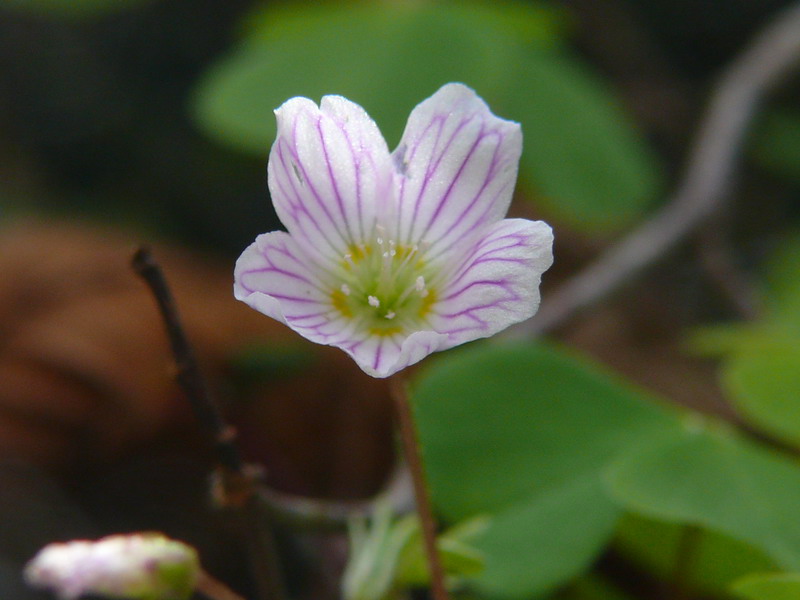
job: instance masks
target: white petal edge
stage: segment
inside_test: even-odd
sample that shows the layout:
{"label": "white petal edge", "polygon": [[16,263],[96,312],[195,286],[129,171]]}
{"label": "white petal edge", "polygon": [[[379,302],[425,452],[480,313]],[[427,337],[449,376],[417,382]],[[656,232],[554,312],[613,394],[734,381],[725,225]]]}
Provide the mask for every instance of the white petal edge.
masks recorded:
{"label": "white petal edge", "polygon": [[513,194],[522,147],[522,136],[519,124],[496,117],[483,100],[471,89],[463,84],[452,83],[444,86],[412,111],[399,146],[392,155],[398,173],[396,177],[398,190],[397,238],[411,244],[424,239],[432,245],[430,252],[434,256],[447,250],[476,229],[500,220],[505,216]]}
{"label": "white petal edge", "polygon": [[324,263],[341,259],[351,245],[360,243],[373,232],[377,211],[386,203],[391,201],[393,169],[387,146],[375,123],[360,106],[340,96],[324,96],[319,107],[310,99],[299,97],[290,99],[275,111],[278,135],[271,151],[268,166],[268,183],[274,205],[280,219],[306,254]]}
{"label": "white petal edge", "polygon": [[449,339],[447,335],[428,330],[414,332],[407,336],[399,336],[395,338],[374,336],[339,346],[346,351],[363,371],[374,378],[386,378],[409,366],[413,365],[433,353],[448,347]]}
{"label": "white petal edge", "polygon": [[234,273],[234,296],[260,312],[287,325],[305,338],[317,343],[336,345],[351,337],[349,330],[352,324],[333,307],[329,290],[331,286],[324,280],[324,273],[316,272],[295,241],[288,233],[279,231],[259,235],[237,260]]}
{"label": "white petal edge", "polygon": [[553,239],[552,229],[545,222],[520,219],[505,219],[488,227],[483,237],[476,242],[469,253],[455,270],[451,278],[438,293],[438,302],[432,307],[433,313],[429,320],[435,330],[448,336],[447,348],[495,334],[511,325],[532,317],[538,309],[540,298],[539,287],[542,275],[553,263],[552,247]]}

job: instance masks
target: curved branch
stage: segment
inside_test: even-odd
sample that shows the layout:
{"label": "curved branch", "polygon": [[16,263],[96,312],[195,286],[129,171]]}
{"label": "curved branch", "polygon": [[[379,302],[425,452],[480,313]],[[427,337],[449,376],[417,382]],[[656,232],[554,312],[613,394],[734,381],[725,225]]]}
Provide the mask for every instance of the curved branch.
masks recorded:
{"label": "curved branch", "polygon": [[759,105],[769,91],[789,74],[800,58],[800,2],[782,11],[759,32],[748,46],[723,73],[714,89],[688,161],[684,177],[671,199],[651,218],[607,250],[595,261],[548,295],[539,312],[533,319],[516,327],[510,334],[533,336],[549,331],[563,323],[581,310],[602,300],[628,281],[641,270],[659,259],[716,210],[732,189],[732,181],[746,132]]}

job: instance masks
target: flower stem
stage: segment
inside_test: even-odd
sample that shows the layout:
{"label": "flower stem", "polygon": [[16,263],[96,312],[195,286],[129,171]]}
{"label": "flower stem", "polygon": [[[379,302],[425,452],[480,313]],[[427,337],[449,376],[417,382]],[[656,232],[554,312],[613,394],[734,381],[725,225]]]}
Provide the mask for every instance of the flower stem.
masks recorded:
{"label": "flower stem", "polygon": [[196,589],[199,593],[211,600],[244,600],[244,598],[233,591],[226,585],[204,571],[201,572],[197,582]]}
{"label": "flower stem", "polygon": [[437,525],[434,517],[428,489],[413,416],[413,409],[410,403],[405,382],[396,375],[390,379],[390,390],[396,409],[403,450],[412,478],[417,510],[421,525],[426,556],[430,573],[432,597],[436,600],[449,600],[449,595],[445,585],[443,566],[437,549],[436,538]]}
{"label": "flower stem", "polygon": [[672,576],[670,597],[674,600],[685,600],[690,597],[689,593],[691,582],[691,571],[697,556],[697,550],[701,537],[702,531],[698,526],[686,524],[682,526],[680,534]]}

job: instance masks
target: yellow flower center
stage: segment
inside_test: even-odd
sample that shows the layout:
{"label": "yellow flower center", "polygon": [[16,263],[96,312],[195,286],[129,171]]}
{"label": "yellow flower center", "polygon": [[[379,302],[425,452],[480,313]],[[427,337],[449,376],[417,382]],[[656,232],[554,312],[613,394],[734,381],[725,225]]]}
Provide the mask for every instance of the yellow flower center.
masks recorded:
{"label": "yellow flower center", "polygon": [[332,306],[347,318],[357,318],[370,334],[390,336],[420,325],[424,322],[437,298],[436,291],[430,284],[433,271],[424,258],[424,249],[417,245],[410,246],[399,244],[387,237],[384,227],[377,226],[373,240],[367,243],[351,246],[342,258],[340,273],[340,285],[331,292]]}

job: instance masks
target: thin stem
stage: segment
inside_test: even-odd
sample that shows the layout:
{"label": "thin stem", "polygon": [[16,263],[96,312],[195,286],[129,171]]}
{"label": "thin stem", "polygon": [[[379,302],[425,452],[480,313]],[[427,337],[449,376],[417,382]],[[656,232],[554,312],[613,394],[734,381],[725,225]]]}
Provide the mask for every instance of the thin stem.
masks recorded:
{"label": "thin stem", "polygon": [[449,595],[445,585],[444,571],[437,548],[436,533],[437,526],[426,481],[424,466],[420,452],[417,433],[414,422],[413,411],[407,392],[406,383],[397,376],[390,379],[390,388],[396,409],[404,454],[411,474],[417,509],[421,524],[425,549],[431,580],[431,589],[434,600],[449,600]]}
{"label": "thin stem", "polygon": [[410,473],[405,463],[400,463],[385,486],[376,496],[364,501],[327,500],[296,495],[262,486],[257,491],[260,500],[276,521],[297,529],[311,529],[321,531],[345,531],[352,518],[365,518],[373,516],[379,504],[388,502],[394,514],[405,514],[412,511],[414,502]]}
{"label": "thin stem", "polygon": [[[174,299],[161,269],[148,248],[142,246],[134,255],[131,262],[133,269],[148,285],[156,301],[164,323],[178,371],[177,379],[193,409],[196,417],[213,438],[219,465],[216,495],[219,504],[236,510],[237,514],[248,522],[243,525],[253,577],[259,598],[263,600],[282,600],[285,596],[281,568],[269,514],[258,496],[260,470],[245,465],[235,443],[236,431],[223,418],[203,377],[181,322]],[[232,600],[235,596],[221,596],[219,600]]]}
{"label": "thin stem", "polygon": [[196,417],[212,436],[217,450],[217,458],[222,466],[234,472],[242,472],[243,462],[235,443],[236,435],[235,430],[224,421],[198,366],[194,353],[183,328],[174,299],[161,269],[147,247],[141,247],[135,253],[131,262],[132,268],[143,279],[150,289],[157,303],[170,343],[177,370],[177,380],[191,405]]}
{"label": "thin stem", "polygon": [[673,571],[671,585],[672,588],[670,596],[671,600],[687,600],[689,593],[691,571],[695,561],[702,531],[698,526],[692,525],[683,525],[680,533]]}
{"label": "thin stem", "polygon": [[210,575],[206,571],[201,571],[196,587],[198,592],[211,600],[244,600],[244,598],[236,593],[223,583]]}

